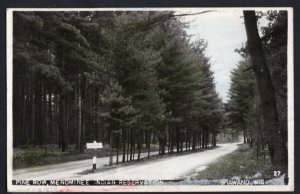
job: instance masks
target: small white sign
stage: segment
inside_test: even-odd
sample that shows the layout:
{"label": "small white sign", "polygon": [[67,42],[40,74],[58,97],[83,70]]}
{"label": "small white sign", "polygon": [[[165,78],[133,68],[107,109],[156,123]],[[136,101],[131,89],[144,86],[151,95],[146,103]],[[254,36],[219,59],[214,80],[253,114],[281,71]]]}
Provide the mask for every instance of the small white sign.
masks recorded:
{"label": "small white sign", "polygon": [[87,149],[98,149],[103,148],[103,147],[102,143],[98,143],[94,142],[95,143],[86,143]]}

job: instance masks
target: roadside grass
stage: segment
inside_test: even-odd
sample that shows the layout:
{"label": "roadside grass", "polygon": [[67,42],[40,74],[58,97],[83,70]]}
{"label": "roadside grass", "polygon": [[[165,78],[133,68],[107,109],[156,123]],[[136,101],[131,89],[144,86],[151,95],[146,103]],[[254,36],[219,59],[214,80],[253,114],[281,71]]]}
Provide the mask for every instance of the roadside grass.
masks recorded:
{"label": "roadside grass", "polygon": [[[35,146],[36,147],[31,146],[27,146],[20,148],[13,148],[13,169],[25,168],[30,167],[41,166],[45,165],[61,163],[65,162],[81,160],[86,159],[90,159],[93,155],[93,151],[88,150],[84,150],[84,153],[79,153],[76,149],[75,151],[75,146],[70,145],[68,150],[66,152],[62,152],[60,148],[57,147],[57,145],[45,145],[41,147]],[[110,153],[109,149],[104,149],[97,152],[97,157],[108,157]],[[150,151],[158,151],[158,145],[154,144],[150,144]],[[144,145],[142,152],[148,152]],[[122,151],[120,147],[119,154],[122,154]],[[114,155],[116,155],[116,151],[114,148]]]}
{"label": "roadside grass", "polygon": [[246,144],[240,144],[238,150],[234,151],[234,152],[223,157],[219,160],[214,163],[210,164],[205,170],[199,172],[193,179],[229,179],[235,177],[245,178],[249,178],[255,176],[259,176],[259,178],[269,179],[274,178],[274,171],[281,171],[281,174],[286,170],[281,166],[273,167],[272,166],[269,159],[262,154],[257,157],[255,148],[251,148]]}

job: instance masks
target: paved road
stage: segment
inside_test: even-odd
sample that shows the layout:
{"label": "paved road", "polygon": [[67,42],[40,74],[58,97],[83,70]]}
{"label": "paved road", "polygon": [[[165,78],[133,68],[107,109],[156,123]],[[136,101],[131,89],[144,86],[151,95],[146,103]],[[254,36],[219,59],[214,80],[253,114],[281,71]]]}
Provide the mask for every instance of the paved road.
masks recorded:
{"label": "paved road", "polygon": [[[92,167],[91,166],[91,159],[64,163],[24,169],[14,170],[13,173],[13,179],[19,179],[23,180],[30,179],[34,180],[59,179],[104,179],[108,180],[119,179],[127,180],[142,179],[172,179],[183,178],[203,169],[210,163],[215,161],[222,156],[223,156],[232,152],[238,148],[237,143],[230,144],[219,144],[217,149],[207,150],[201,152],[193,153],[181,156],[176,156],[159,159],[132,165],[116,168],[102,172],[93,173],[85,175],[78,175],[77,173]],[[97,158],[97,165],[98,167],[108,163],[109,157]],[[142,153],[141,157],[147,157],[147,153]],[[151,152],[151,155],[157,155],[159,152]]]}

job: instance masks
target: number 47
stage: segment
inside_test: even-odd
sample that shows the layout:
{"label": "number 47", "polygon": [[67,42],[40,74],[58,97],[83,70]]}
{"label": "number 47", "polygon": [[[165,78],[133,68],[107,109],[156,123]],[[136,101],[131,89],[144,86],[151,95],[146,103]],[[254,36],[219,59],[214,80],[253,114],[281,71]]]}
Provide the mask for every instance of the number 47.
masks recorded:
{"label": "number 47", "polygon": [[274,171],[274,177],[276,177],[280,176],[281,172],[282,171]]}

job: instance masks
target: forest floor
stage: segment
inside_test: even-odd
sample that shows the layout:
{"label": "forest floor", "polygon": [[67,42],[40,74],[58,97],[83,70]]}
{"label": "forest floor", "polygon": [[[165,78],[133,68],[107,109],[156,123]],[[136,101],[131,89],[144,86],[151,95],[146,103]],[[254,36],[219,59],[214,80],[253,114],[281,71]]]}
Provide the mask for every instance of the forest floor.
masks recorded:
{"label": "forest floor", "polygon": [[[193,179],[209,179],[207,180],[216,179],[232,179],[236,178],[240,179],[257,178],[268,179],[272,179],[280,176],[284,174],[285,168],[280,166],[274,167],[272,166],[270,161],[268,157],[268,153],[262,154],[257,155],[256,148],[250,148],[248,144],[240,144],[238,149],[234,152],[223,157],[219,160],[214,163],[211,163],[205,170],[201,171],[196,174],[194,174]],[[274,177],[274,172],[275,170],[277,173]],[[280,172],[278,175],[278,170]]]}

